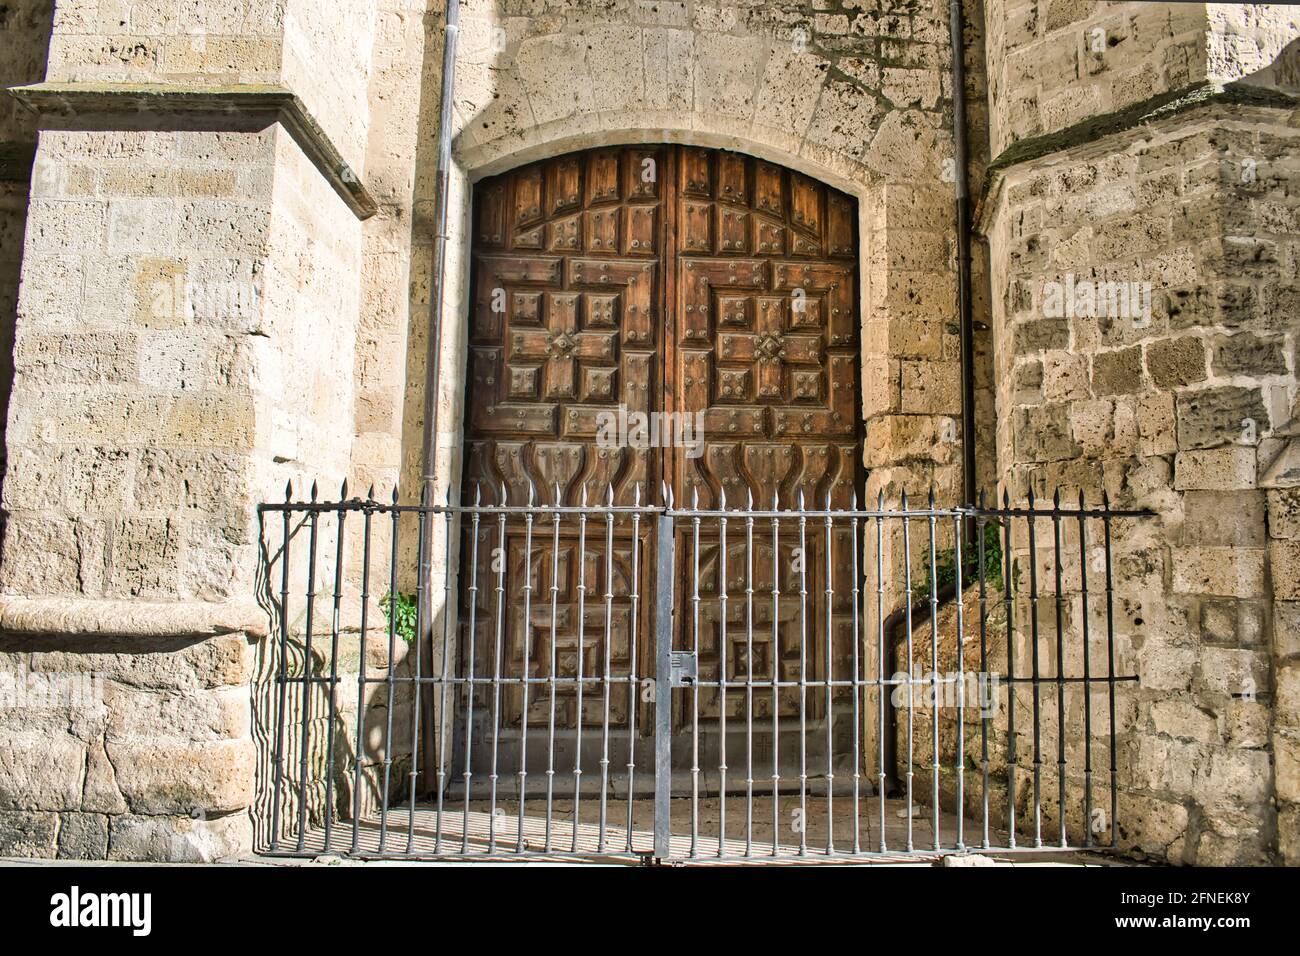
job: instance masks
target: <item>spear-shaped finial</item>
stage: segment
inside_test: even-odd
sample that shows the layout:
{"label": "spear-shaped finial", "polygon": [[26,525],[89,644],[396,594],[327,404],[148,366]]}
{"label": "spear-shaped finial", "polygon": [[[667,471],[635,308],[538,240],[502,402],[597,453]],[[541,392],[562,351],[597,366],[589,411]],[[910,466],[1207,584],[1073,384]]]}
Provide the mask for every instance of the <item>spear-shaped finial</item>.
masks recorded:
{"label": "spear-shaped finial", "polygon": [[291,502],[292,498],[292,481],[291,479],[286,482],[285,491],[285,499],[286,503]]}
{"label": "spear-shaped finial", "polygon": [[317,487],[317,483],[314,479],[311,489],[310,496],[312,502],[315,502],[317,499],[318,491]]}
{"label": "spear-shaped finial", "polygon": [[725,486],[720,486],[719,493],[719,504],[720,510],[726,511],[726,493]]}

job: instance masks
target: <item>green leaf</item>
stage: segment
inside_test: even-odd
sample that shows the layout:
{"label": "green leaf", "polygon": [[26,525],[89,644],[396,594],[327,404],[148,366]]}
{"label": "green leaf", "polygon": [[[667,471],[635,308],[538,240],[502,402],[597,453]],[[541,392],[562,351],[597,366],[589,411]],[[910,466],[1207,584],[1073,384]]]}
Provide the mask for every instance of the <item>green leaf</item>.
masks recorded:
{"label": "green leaf", "polygon": [[418,610],[415,596],[401,593],[387,592],[381,599],[381,608],[390,627],[409,644],[415,642]]}

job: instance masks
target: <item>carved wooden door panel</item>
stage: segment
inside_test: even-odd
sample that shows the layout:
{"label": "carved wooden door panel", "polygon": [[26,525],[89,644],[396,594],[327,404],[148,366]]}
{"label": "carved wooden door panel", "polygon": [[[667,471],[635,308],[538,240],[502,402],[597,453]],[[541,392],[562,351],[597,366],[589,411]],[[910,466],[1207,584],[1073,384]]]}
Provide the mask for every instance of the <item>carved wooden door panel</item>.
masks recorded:
{"label": "carved wooden door panel", "polygon": [[[602,411],[649,411],[662,405],[664,202],[662,147],[627,147],[565,156],[528,166],[482,183],[476,195],[464,481],[466,501],[481,493],[484,504],[499,504],[503,486],[512,505],[528,503],[531,483],[538,502],[580,506],[583,502],[628,505],[654,488],[656,499],[664,465],[656,448],[604,447],[596,439]],[[500,670],[507,679],[547,677],[551,667],[552,598],[555,594],[555,673],[593,676],[608,668],[617,679],[647,673],[639,663],[650,625],[648,570],[653,568],[652,523],[621,519],[611,528],[594,515],[585,535],[585,567],[579,567],[579,530],[572,519],[563,521],[557,539],[551,522],[510,517],[504,555],[497,555],[498,527],[480,526],[475,669],[480,675],[493,673],[495,560],[504,560],[507,611]],[[588,693],[579,714],[575,683],[560,684],[556,693],[557,764],[572,767],[573,750],[581,746],[587,768],[597,763],[601,732],[606,720],[601,693]],[[540,726],[528,742],[529,754],[546,747],[552,702],[543,687],[529,694],[525,727],[523,686],[507,685],[501,707],[500,770],[513,768],[519,751],[511,739]],[[612,733],[626,734],[631,717],[628,681],[610,694],[608,724]],[[489,759],[487,747],[475,745],[475,761]],[[603,595],[612,592],[609,627]],[[579,601],[584,585],[586,598],[579,623]],[[483,694],[478,713],[491,713]],[[633,530],[643,551],[633,554]]]}
{"label": "carved wooden door panel", "polygon": [[[540,501],[579,506],[583,500],[632,504],[637,487],[657,503],[661,481],[672,484],[677,502],[716,506],[724,491],[729,505],[794,506],[801,492],[809,505],[847,505],[858,482],[856,208],[852,199],[791,171],[740,154],[682,147],[631,146],[589,151],[538,162],[476,186],[464,476],[464,498],[498,504],[503,485],[512,504],[527,502],[530,480]],[[579,623],[579,597],[612,593],[611,672],[617,676],[653,675],[652,522],[641,523],[637,555],[630,521],[620,521],[607,538],[603,518],[593,515],[586,538],[586,567],[578,568],[578,530],[566,520],[556,542],[550,522],[509,518],[504,556],[496,557],[497,527],[479,526],[475,672],[490,674],[497,559],[503,561],[508,608],[501,676],[543,678],[550,672],[551,595],[556,594],[556,666],[559,674],[594,674],[606,656],[604,601],[587,600]],[[755,678],[798,679],[801,658],[809,679],[826,673],[826,636],[848,628],[850,589],[836,585],[837,607],[809,603],[801,655],[798,604],[784,601],[774,629],[770,602],[756,602],[752,641],[746,638],[743,613],[743,536],[728,537],[728,641],[720,640],[717,533],[701,539],[700,676],[743,679],[752,646]],[[604,447],[596,440],[600,414],[667,411],[702,415],[703,443],[689,448]],[[556,694],[559,766],[571,765],[572,747],[587,753],[603,715],[599,699],[585,698],[580,715],[571,684]],[[550,723],[550,702],[543,692],[528,699],[515,684],[503,694],[500,730],[507,736]],[[650,731],[650,703],[634,710],[626,687],[611,698],[611,732]],[[783,594],[799,591],[791,572],[798,522],[783,520],[775,562]],[[773,569],[771,526],[755,533],[755,591],[770,592]],[[826,547],[820,528],[808,529],[809,594],[820,594]],[[690,606],[691,540],[678,537],[678,608]],[[852,564],[846,529],[831,536],[832,562]],[[678,614],[674,641],[687,649],[696,641],[689,615]],[[843,677],[850,641],[833,637],[832,670]],[[723,704],[718,693],[701,694],[701,719],[715,721]],[[785,688],[776,706],[780,720],[796,717],[794,695]],[[728,695],[727,713],[740,717],[741,697]],[[513,748],[501,746],[504,771]],[[771,717],[769,700],[754,715]]]}
{"label": "carved wooden door panel", "polygon": [[[849,197],[787,169],[733,152],[684,148],[679,155],[669,232],[678,237],[673,267],[668,396],[678,410],[703,411],[703,448],[696,452],[673,448],[672,469],[679,500],[709,508],[743,506],[750,497],[759,509],[795,509],[801,497],[809,508],[848,507],[860,479],[857,387],[859,362],[856,275],[856,205]],[[705,680],[744,681],[750,675],[756,680],[817,681],[849,678],[852,664],[852,531],[835,526],[827,546],[825,523],[808,519],[801,541],[798,519],[781,519],[774,549],[772,522],[758,521],[754,530],[753,629],[747,631],[745,523],[731,520],[727,535],[727,621],[723,640],[719,578],[721,541],[716,526],[703,529],[699,545],[700,625],[684,618],[675,638],[680,648],[698,648],[700,677]],[[775,703],[767,693],[755,696],[755,760],[770,760],[772,708],[781,722],[801,719],[798,689],[782,687]],[[693,588],[695,539],[683,531],[678,540],[679,589]],[[825,720],[826,692],[813,685],[804,696],[802,720]],[[743,735],[745,694],[732,691],[724,700],[732,734]],[[724,697],[712,688],[700,694],[700,721],[717,721]],[[824,600],[828,567],[841,569],[832,608]],[[824,761],[824,734],[809,735],[809,759]],[[783,598],[774,611],[770,597],[774,573]],[[706,734],[705,750],[717,748],[717,734]],[[684,696],[676,719],[690,717]],[[847,719],[835,729],[851,733]]]}

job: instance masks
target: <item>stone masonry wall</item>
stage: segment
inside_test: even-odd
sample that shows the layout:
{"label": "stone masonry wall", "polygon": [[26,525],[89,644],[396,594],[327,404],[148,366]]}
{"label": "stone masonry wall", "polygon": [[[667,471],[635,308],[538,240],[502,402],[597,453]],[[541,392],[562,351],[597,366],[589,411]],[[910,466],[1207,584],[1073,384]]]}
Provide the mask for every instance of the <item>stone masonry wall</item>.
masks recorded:
{"label": "stone masonry wall", "polygon": [[[0,417],[4,415],[13,379],[13,335],[32,160],[36,137],[36,118],[15,100],[0,95]],[[5,4],[0,13],[0,86],[35,82],[43,78],[53,13],[53,0],[16,0]],[[3,452],[0,448],[0,471],[3,467]]]}
{"label": "stone masonry wall", "polygon": [[[1108,494],[1118,507],[1152,507],[1158,519],[1117,525],[1116,601],[1121,657],[1141,675],[1140,687],[1123,694],[1122,824],[1131,845],[1178,863],[1225,864],[1295,858],[1294,700],[1286,699],[1295,650],[1290,602],[1295,587],[1287,491],[1265,492],[1266,474],[1295,431],[1298,324],[1293,280],[1300,251],[1300,168],[1295,131],[1271,111],[1212,106],[1008,169],[989,215],[994,274],[999,423],[997,441],[1004,482],[1018,500],[1031,485],[1042,497],[1056,487]],[[1127,311],[1122,300],[1091,306],[1082,297],[1058,310],[1055,299],[1070,282],[1134,282],[1151,294]]]}
{"label": "stone masonry wall", "polygon": [[[356,418],[353,383],[363,226],[288,132],[276,123],[256,131],[181,115],[118,115],[110,107],[93,115],[46,117],[40,135],[18,310],[15,389],[10,411],[4,507],[9,519],[0,565],[0,647],[17,705],[0,709],[16,741],[0,763],[1,842],[9,853],[121,858],[211,858],[250,851],[257,751],[249,706],[259,644],[276,618],[260,584],[257,503],[280,498],[289,478],[301,496],[314,477],[332,494],[348,472]],[[351,166],[363,171],[371,17],[364,3],[328,8],[274,4],[60,3],[51,47],[49,79],[73,83],[132,82],[200,87],[237,82],[285,82],[284,50],[331,64],[331,80],[303,93]],[[62,685],[79,674],[96,680],[87,705],[63,693],[39,695],[32,686]],[[314,25],[284,41],[287,14]]]}

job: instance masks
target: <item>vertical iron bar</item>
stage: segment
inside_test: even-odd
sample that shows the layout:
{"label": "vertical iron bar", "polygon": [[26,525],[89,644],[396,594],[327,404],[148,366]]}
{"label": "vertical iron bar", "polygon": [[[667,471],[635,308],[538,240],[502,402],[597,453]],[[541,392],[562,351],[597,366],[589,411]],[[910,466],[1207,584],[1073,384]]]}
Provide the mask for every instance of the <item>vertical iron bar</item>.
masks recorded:
{"label": "vertical iron bar", "polygon": [[933,848],[938,851],[941,847],[940,832],[940,817],[939,713],[941,697],[939,685],[938,638],[938,613],[935,494],[931,488],[928,500],[929,557],[930,565],[930,618],[932,663],[931,686],[932,697],[931,706],[932,746],[931,771],[932,782],[932,832]]}
{"label": "vertical iron bar", "polygon": [[1009,848],[1016,848],[1015,795],[1018,748],[1015,731],[1015,689],[1014,612],[1012,594],[1014,586],[1014,569],[1012,555],[1012,520],[1009,491],[1004,489],[1003,501],[1004,507],[1004,558],[1005,562],[1004,591],[1006,613],[1008,688],[1007,748],[1008,752],[1008,800],[1007,807]]}
{"label": "vertical iron bar", "polygon": [[522,699],[520,715],[520,736],[518,782],[518,793],[516,853],[522,853],[524,849],[524,836],[527,766],[527,746],[529,721],[531,649],[531,594],[533,589],[531,571],[532,544],[535,498],[535,490],[530,477],[525,526],[523,612],[520,639],[523,657],[521,676]]}
{"label": "vertical iron bar", "polygon": [[[309,548],[302,691],[302,708],[300,754],[300,767],[297,852],[304,850],[305,838],[307,793],[308,745],[310,734],[310,711],[312,679],[312,653],[317,531],[319,511],[312,509],[309,519]],[[314,506],[317,496],[317,484],[313,482],[310,500]]]}
{"label": "vertical iron bar", "polygon": [[885,686],[884,578],[883,545],[884,492],[882,488],[878,494],[876,519],[877,531],[877,637],[878,678],[877,682],[878,716],[877,730],[878,744],[877,767],[877,790],[879,809],[879,833],[878,846],[881,853],[887,851],[885,796],[885,749],[884,744],[885,722]]}
{"label": "vertical iron bar", "polygon": [[340,505],[337,510],[336,529],[336,547],[334,589],[331,624],[330,669],[327,687],[328,701],[326,735],[326,777],[324,850],[329,853],[332,843],[334,808],[334,773],[335,729],[337,710],[338,652],[341,608],[344,552],[344,536],[346,512],[343,505],[347,498],[347,483],[344,479],[340,494]]}
{"label": "vertical iron bar", "polygon": [[479,556],[479,544],[482,498],[481,485],[476,485],[474,505],[471,520],[470,584],[467,590],[469,617],[467,633],[468,647],[466,655],[466,666],[468,682],[466,689],[466,720],[463,781],[462,842],[461,853],[468,853],[469,820],[472,783],[472,745],[474,729],[474,714],[477,691],[476,676],[477,672],[476,643]]}
{"label": "vertical iron bar", "polygon": [[990,845],[989,832],[989,762],[988,739],[990,727],[990,703],[987,694],[990,687],[987,650],[987,617],[986,552],[985,537],[987,525],[985,512],[985,493],[980,491],[976,528],[978,557],[980,621],[979,625],[980,642],[981,770],[982,783],[981,812],[982,847],[987,849]]}
{"label": "vertical iron bar", "polygon": [[275,777],[271,829],[271,851],[276,852],[279,848],[281,820],[281,804],[283,777],[283,756],[287,717],[287,662],[289,631],[289,591],[290,571],[291,515],[292,483],[287,481],[285,493],[285,508],[282,513],[283,533],[283,542],[281,554],[282,569],[280,616],[280,657],[278,669],[278,709],[275,754]]}
{"label": "vertical iron bar", "polygon": [[674,519],[671,513],[671,498],[666,492],[664,496],[665,511],[658,517],[656,538],[655,653],[656,657],[655,708],[655,773],[654,856],[661,860],[671,857],[671,815],[670,810],[672,775],[671,757],[672,727],[671,652],[673,626],[674,568]]}
{"label": "vertical iron bar", "polygon": [[488,854],[494,853],[496,845],[496,813],[499,775],[499,741],[501,722],[501,695],[504,642],[505,592],[504,583],[507,563],[506,536],[507,519],[505,509],[508,504],[507,486],[503,483],[501,487],[500,505],[502,509],[498,518],[498,546],[494,557],[497,570],[495,628],[492,687],[492,747],[489,780]]}
{"label": "vertical iron bar", "polygon": [[[639,578],[640,572],[640,511],[634,511],[632,517],[632,573],[630,603],[629,675],[627,680],[628,692],[628,715],[629,725],[628,736],[627,841],[626,850],[633,853],[634,802],[636,767],[635,756],[639,681],[638,670],[638,618],[640,611]],[[640,508],[642,502],[641,487],[638,482],[634,492],[634,506]]]}
{"label": "vertical iron bar", "polygon": [[853,850],[855,854],[861,852],[860,827],[860,779],[861,775],[860,706],[860,695],[862,691],[859,655],[859,601],[863,596],[859,578],[858,505],[855,488],[851,494],[851,510],[853,514],[851,521],[852,576],[851,649],[852,678],[852,752]]}
{"label": "vertical iron bar", "polygon": [[428,519],[432,512],[431,486],[426,482],[422,489],[417,536],[418,553],[421,557],[420,570],[417,576],[417,622],[415,642],[414,706],[412,712],[412,740],[411,769],[409,773],[409,803],[406,853],[410,855],[414,848],[416,800],[420,759],[420,728],[422,712],[422,689],[423,685],[422,652],[426,630],[431,627],[431,622],[424,617],[432,603],[427,597],[428,583],[425,574],[425,560],[431,548],[432,521]]}
{"label": "vertical iron bar", "polygon": [[1057,667],[1056,665],[1058,770],[1059,845],[1063,848],[1067,846],[1066,812],[1066,758],[1064,724],[1065,720],[1065,703],[1063,622],[1064,610],[1061,559],[1061,522],[1060,491],[1058,486],[1054,496],[1053,521],[1056,602],[1055,609]]}
{"label": "vertical iron bar", "polygon": [[904,489],[901,499],[903,514],[906,654],[907,717],[906,726],[907,752],[907,764],[905,780],[907,833],[905,846],[909,852],[914,850],[914,752],[915,675],[913,633],[914,635],[913,608],[914,599],[911,567],[910,516],[908,497]]}
{"label": "vertical iron bar", "polygon": [[1117,846],[1117,798],[1116,723],[1115,633],[1114,629],[1111,509],[1108,492],[1103,492],[1103,523],[1105,554],[1105,581],[1107,620],[1107,642],[1108,664],[1107,677],[1109,697],[1109,730],[1111,815],[1110,813],[1111,847]]}
{"label": "vertical iron bar", "polygon": [[[700,774],[699,757],[699,680],[698,674],[691,687],[692,741],[690,857],[698,857],[699,799],[699,778]],[[692,510],[694,514],[692,519],[693,537],[692,576],[692,651],[697,660],[700,644],[699,545],[701,520],[699,514],[698,487],[693,490]]]}
{"label": "vertical iron bar", "polygon": [[395,484],[391,497],[391,545],[388,598],[389,602],[388,620],[387,689],[386,727],[384,749],[383,791],[380,809],[380,823],[379,854],[383,854],[386,850],[388,809],[391,789],[391,771],[393,759],[393,715],[395,703],[395,676],[394,671],[398,590],[399,585],[397,576],[399,537],[398,491]]}
{"label": "vertical iron bar", "polygon": [[571,851],[577,853],[580,815],[582,740],[582,731],[584,720],[584,680],[586,569],[585,556],[587,525],[587,487],[584,481],[580,495],[581,510],[579,516],[578,591],[576,680],[576,725],[575,732],[576,742],[573,774],[574,778],[574,800]]}
{"label": "vertical iron bar", "polygon": [[357,729],[356,733],[353,784],[353,819],[351,853],[356,854],[359,848],[359,824],[361,812],[361,771],[364,754],[364,729],[368,618],[369,587],[371,556],[372,521],[374,501],[374,488],[372,483],[368,491],[366,505],[363,515],[363,548],[359,648],[357,687]]}
{"label": "vertical iron bar", "polygon": [[605,610],[603,686],[601,780],[599,804],[598,849],[603,852],[606,844],[607,798],[609,783],[609,752],[612,628],[613,570],[612,562],[614,519],[614,494],[612,482],[608,487],[606,513]]}
{"label": "vertical iron bar", "polygon": [[723,857],[726,832],[727,759],[726,755],[727,737],[726,727],[727,713],[727,651],[728,647],[727,628],[728,598],[727,563],[727,520],[725,516],[726,504],[725,490],[721,490],[719,506],[723,513],[719,520],[720,629],[719,646],[719,744],[720,748],[719,767],[719,831],[718,856]]}
{"label": "vertical iron bar", "polygon": [[965,631],[963,583],[963,544],[965,540],[962,513],[958,510],[954,515],[955,593],[957,625],[956,632],[957,656],[957,699],[956,808],[957,812],[956,827],[956,850],[965,851],[964,833],[965,761],[965,698],[968,684],[966,678],[964,654]]}
{"label": "vertical iron bar", "polygon": [[807,856],[807,758],[806,747],[807,631],[807,584],[806,577],[808,558],[806,542],[806,512],[804,496],[802,490],[798,494],[799,517],[799,731],[800,738],[799,751],[799,803],[800,809],[799,856]]}
{"label": "vertical iron bar", "polygon": [[1091,685],[1089,617],[1087,573],[1087,532],[1085,511],[1086,503],[1082,489],[1079,495],[1079,507],[1078,518],[1079,528],[1081,633],[1083,645],[1084,731],[1085,758],[1084,787],[1084,819],[1085,847],[1093,846],[1092,793],[1092,776]]}
{"label": "vertical iron bar", "polygon": [[1036,504],[1033,490],[1031,486],[1028,493],[1028,531],[1030,590],[1030,618],[1033,713],[1034,778],[1033,782],[1034,804],[1034,847],[1042,847],[1041,826],[1041,726],[1038,603],[1039,599],[1037,575],[1036,531]]}
{"label": "vertical iron bar", "polygon": [[453,513],[450,508],[451,494],[449,487],[446,494],[448,509],[444,514],[444,599],[443,614],[444,622],[442,648],[441,682],[436,722],[432,732],[436,733],[437,773],[436,781],[437,795],[434,854],[441,853],[447,769],[448,732],[449,726],[447,715],[450,680],[449,665],[451,653],[451,621],[453,614],[453,570],[450,559],[453,530]]}
{"label": "vertical iron bar", "polygon": [[779,808],[779,793],[780,775],[779,771],[780,647],[779,621],[780,578],[779,555],[779,519],[776,515],[778,508],[777,496],[774,491],[772,506],[772,577],[772,637],[769,654],[772,668],[772,788],[773,800],[772,857],[778,855],[780,829]]}
{"label": "vertical iron bar", "polygon": [[746,519],[746,729],[746,856],[751,857],[753,853],[753,790],[754,786],[753,761],[753,624],[754,609],[753,596],[753,531],[754,527],[752,491],[747,490]]}
{"label": "vertical iron bar", "polygon": [[557,664],[556,643],[559,587],[558,583],[560,539],[559,535],[562,498],[561,490],[557,482],[555,486],[555,510],[553,516],[551,579],[551,593],[548,684],[549,696],[548,719],[548,760],[546,774],[546,811],[544,845],[545,852],[549,853],[552,848],[552,816],[553,812],[556,705],[556,668]]}
{"label": "vertical iron bar", "polygon": [[832,705],[833,657],[832,650],[833,638],[832,615],[834,590],[833,576],[831,499],[829,489],[825,494],[825,558],[826,578],[824,615],[826,623],[825,638],[825,687],[826,759],[827,837],[826,854],[834,854],[834,811],[833,796],[834,792],[833,735],[834,718]]}

